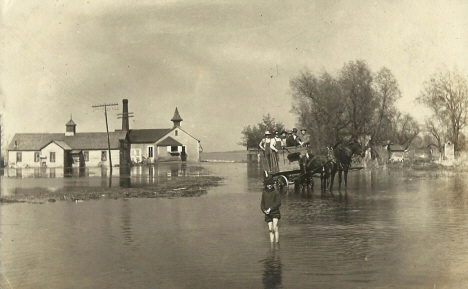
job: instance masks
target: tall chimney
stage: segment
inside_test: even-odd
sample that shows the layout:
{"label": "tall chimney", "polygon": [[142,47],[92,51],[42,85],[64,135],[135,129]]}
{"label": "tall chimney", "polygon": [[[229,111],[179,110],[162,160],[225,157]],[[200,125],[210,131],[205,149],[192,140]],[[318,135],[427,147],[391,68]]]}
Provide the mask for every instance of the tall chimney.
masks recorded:
{"label": "tall chimney", "polygon": [[123,105],[122,122],[122,131],[129,131],[129,122],[128,105],[128,99],[123,99]]}

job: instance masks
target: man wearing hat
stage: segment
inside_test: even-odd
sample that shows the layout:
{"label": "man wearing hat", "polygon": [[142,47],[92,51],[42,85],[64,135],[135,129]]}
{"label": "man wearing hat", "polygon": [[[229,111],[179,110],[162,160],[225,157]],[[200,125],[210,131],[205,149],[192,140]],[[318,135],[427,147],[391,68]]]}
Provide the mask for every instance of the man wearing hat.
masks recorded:
{"label": "man wearing hat", "polygon": [[301,130],[301,134],[300,138],[302,142],[302,145],[306,147],[309,147],[310,143],[310,135],[306,133],[306,129],[304,128],[302,129]]}
{"label": "man wearing hat", "polygon": [[292,132],[288,137],[286,142],[288,147],[292,147],[293,146],[295,147],[301,145],[302,143],[298,136],[297,135],[297,129],[295,128],[293,128]]}

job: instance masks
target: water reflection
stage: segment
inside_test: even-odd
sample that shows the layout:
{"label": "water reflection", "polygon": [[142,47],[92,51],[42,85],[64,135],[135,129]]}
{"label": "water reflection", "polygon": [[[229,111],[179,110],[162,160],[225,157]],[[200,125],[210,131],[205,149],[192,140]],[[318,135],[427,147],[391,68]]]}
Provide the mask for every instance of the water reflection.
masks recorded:
{"label": "water reflection", "polygon": [[[223,186],[214,188],[203,198],[105,200],[79,203],[67,202],[39,205],[20,204],[2,205],[0,252],[2,263],[2,275],[9,279],[0,279],[0,288],[74,288],[78,284],[85,288],[356,288],[466,288],[465,272],[468,265],[468,198],[466,173],[450,177],[418,178],[411,179],[406,172],[376,171],[361,171],[350,174],[348,190],[322,193],[305,188],[298,194],[282,192],[281,248],[271,248],[258,207],[263,177],[257,167],[246,164],[206,164],[207,169],[224,175],[226,180]],[[7,180],[7,187],[20,190],[42,186],[67,186],[71,191],[86,186],[108,185],[109,178],[93,177],[100,173],[89,172],[90,177],[49,178],[50,173],[47,169],[46,177],[33,179],[2,178],[2,195]],[[114,177],[113,184],[123,186],[140,186],[165,178],[173,169],[171,165],[156,167],[138,168],[139,174],[134,174],[134,168]],[[188,166],[185,173],[190,174],[200,173]],[[182,165],[177,174],[184,175]],[[57,176],[63,170],[56,169]]]}
{"label": "water reflection", "polygon": [[106,188],[117,187],[129,188],[132,187],[143,187],[156,184],[161,179],[184,177],[193,177],[200,176],[203,172],[203,168],[195,165],[188,165],[184,163],[164,163],[148,166],[124,167],[118,167],[114,168],[112,177],[110,171],[104,167],[89,168],[85,167],[65,168],[29,168],[5,169],[6,176],[2,177],[2,195],[10,195],[16,192],[20,193],[24,190],[37,190],[38,193],[42,191],[55,191],[59,189],[72,190],[77,188],[92,187]]}
{"label": "water reflection", "polygon": [[266,259],[262,260],[264,266],[264,270],[262,276],[263,288],[268,289],[282,288],[282,263],[280,257],[280,245],[276,243],[272,243]]}

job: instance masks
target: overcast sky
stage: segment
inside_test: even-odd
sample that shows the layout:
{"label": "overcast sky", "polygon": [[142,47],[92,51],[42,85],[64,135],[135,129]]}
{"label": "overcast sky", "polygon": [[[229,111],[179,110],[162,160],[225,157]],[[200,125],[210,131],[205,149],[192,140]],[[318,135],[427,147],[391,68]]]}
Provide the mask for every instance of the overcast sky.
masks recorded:
{"label": "overcast sky", "polygon": [[[205,151],[237,150],[243,127],[260,121],[263,115],[268,113],[291,129],[297,120],[290,112],[289,80],[305,67],[316,73],[326,70],[334,74],[347,62],[364,59],[374,72],[384,66],[389,68],[398,80],[403,97],[398,106],[418,119],[422,119],[422,111],[413,101],[420,92],[423,84],[438,68],[456,68],[466,76],[468,72],[468,1],[260,1],[256,0],[208,1],[132,1],[124,0],[92,1],[3,0],[1,6],[0,104],[7,136],[22,132],[63,132],[72,113],[78,132],[105,131],[103,112],[93,112],[92,105],[118,102],[120,111],[123,97],[129,99],[129,109],[135,116],[130,123],[130,128],[168,128],[176,106],[183,118],[182,127],[199,139]],[[110,130],[120,129],[121,123],[115,110],[109,113]]]}

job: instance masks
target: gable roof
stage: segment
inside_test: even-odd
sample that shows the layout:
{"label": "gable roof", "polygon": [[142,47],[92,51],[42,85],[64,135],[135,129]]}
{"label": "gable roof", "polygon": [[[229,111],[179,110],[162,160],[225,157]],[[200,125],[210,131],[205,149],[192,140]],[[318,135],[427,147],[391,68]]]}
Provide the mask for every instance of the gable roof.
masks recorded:
{"label": "gable roof", "polygon": [[157,144],[157,146],[183,146],[183,144],[182,144],[176,140],[169,136]]}
{"label": "gable roof", "polygon": [[200,140],[196,138],[192,135],[186,131],[181,128],[181,127],[178,126],[173,129],[177,128],[185,133],[191,137],[199,142],[200,142]]}
{"label": "gable roof", "polygon": [[62,149],[67,150],[71,150],[71,147],[63,141],[52,141],[50,142],[43,147],[40,149],[42,149],[52,143],[54,143],[61,147]]}
{"label": "gable roof", "polygon": [[[108,149],[107,133],[103,132],[95,132],[93,133],[77,133],[73,136],[66,136],[62,133],[53,133],[49,134],[45,133],[21,133],[14,136],[8,147],[8,150],[13,151],[39,151],[53,141],[66,150],[70,149],[79,150],[101,150]],[[126,137],[126,131],[118,131],[116,132],[109,132],[110,145],[111,149],[120,149],[120,140],[124,140]],[[17,145],[15,148],[15,141],[17,141]]]}
{"label": "gable roof", "polygon": [[133,129],[129,131],[129,138],[131,143],[154,143],[158,140],[160,139],[172,130],[173,129]]}

